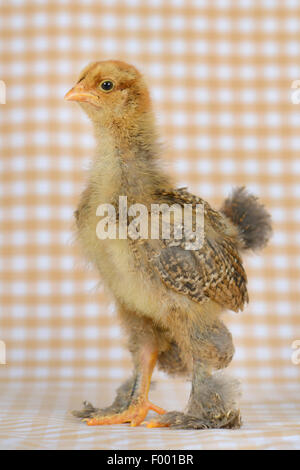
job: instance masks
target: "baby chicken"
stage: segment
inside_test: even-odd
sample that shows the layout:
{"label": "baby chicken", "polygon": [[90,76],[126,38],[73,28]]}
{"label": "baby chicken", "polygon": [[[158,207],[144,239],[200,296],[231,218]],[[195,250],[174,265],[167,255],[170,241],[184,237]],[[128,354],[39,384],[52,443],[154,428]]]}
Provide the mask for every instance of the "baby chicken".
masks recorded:
{"label": "baby chicken", "polygon": [[[89,174],[88,183],[75,214],[79,241],[87,258],[97,267],[102,280],[114,297],[120,320],[127,334],[134,367],[132,377],[118,389],[116,398],[112,405],[105,409],[94,408],[90,403],[84,401],[84,409],[73,414],[86,420],[88,425],[100,425],[129,423],[133,426],[141,424],[150,409],[158,413],[157,419],[148,422],[148,427],[202,428],[237,428],[241,422],[235,382],[214,371],[226,367],[231,362],[234,352],[232,337],[220,317],[226,308],[238,312],[248,300],[246,274],[242,265],[241,252],[264,247],[271,234],[270,216],[259,202],[243,188],[237,188],[218,211],[213,210],[207,202],[183,189],[175,189],[170,179],[162,171],[159,165],[160,148],[148,90],[141,75],[135,67],[119,61],[103,61],[90,64],[82,71],[76,84],[65,96],[66,100],[78,102],[92,121],[97,145],[96,155]],[[204,239],[197,249],[186,249],[187,236],[178,239],[174,236],[175,218],[170,219],[173,228],[171,237],[118,237],[114,239],[97,236],[98,205],[109,204],[116,210],[116,224],[120,226],[119,196],[127,196],[128,205],[143,204],[149,214],[153,204],[176,205],[181,208],[190,205],[194,214],[199,203],[203,208],[204,224]],[[166,411],[149,401],[148,395],[152,373],[156,365],[165,372],[184,376],[192,379],[191,394],[186,412]]]}

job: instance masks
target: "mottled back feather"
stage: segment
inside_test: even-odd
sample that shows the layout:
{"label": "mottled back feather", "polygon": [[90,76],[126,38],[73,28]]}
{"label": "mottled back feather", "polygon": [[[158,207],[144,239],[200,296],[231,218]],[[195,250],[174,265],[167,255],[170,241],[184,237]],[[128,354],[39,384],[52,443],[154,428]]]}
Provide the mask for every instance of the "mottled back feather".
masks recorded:
{"label": "mottled back feather", "polygon": [[181,205],[192,204],[194,210],[196,205],[202,203],[204,207],[204,227],[205,233],[204,242],[199,250],[186,250],[184,245],[187,241],[185,237],[170,244],[170,240],[160,240],[156,244],[150,240],[145,241],[144,245],[148,252],[148,258],[151,265],[158,273],[162,281],[170,288],[182,294],[199,303],[203,303],[211,299],[224,307],[234,311],[242,310],[245,303],[248,302],[247,279],[237,247],[237,241],[226,232],[227,227],[223,215],[215,211],[202,199],[189,193],[183,189],[179,189],[161,194],[159,198],[170,204],[177,203]]}

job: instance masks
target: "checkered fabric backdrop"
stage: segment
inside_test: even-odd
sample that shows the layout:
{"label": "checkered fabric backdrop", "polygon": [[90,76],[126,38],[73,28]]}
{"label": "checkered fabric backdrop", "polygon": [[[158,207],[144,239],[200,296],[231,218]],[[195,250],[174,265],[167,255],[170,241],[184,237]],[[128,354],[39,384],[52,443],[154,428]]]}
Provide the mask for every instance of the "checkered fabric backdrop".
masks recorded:
{"label": "checkered fabric backdrop", "polygon": [[257,382],[266,380],[284,383],[300,381],[300,366],[292,363],[292,342],[300,338],[300,181],[300,104],[293,104],[291,83],[300,78],[300,2],[296,0],[59,0],[0,0],[0,78],[7,86],[6,104],[0,106],[1,202],[1,288],[0,339],[6,342],[8,364],[0,366],[0,380],[69,380],[121,379],[129,374],[130,360],[122,342],[113,304],[103,290],[95,272],[87,269],[73,240],[73,212],[84,185],[86,168],[93,153],[93,139],[90,126],[77,105],[63,102],[64,93],[71,87],[81,68],[90,61],[117,58],[134,64],[144,72],[150,87],[163,138],[166,143],[165,160],[178,181],[217,207],[233,185],[245,185],[261,198],[273,214],[274,235],[270,246],[260,255],[246,259],[251,303],[242,314],[229,314],[226,318],[234,337],[237,350],[232,367],[235,374],[245,381]]}

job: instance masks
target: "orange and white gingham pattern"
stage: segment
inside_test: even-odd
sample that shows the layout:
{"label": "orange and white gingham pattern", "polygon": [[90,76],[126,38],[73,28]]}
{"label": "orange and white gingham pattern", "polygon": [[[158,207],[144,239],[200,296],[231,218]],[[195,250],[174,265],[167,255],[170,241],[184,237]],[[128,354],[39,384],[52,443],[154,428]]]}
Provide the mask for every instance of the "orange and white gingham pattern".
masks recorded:
{"label": "orange and white gingham pattern", "polygon": [[[147,429],[145,425],[134,428],[128,424],[109,426],[88,426],[72,416],[68,411],[77,408],[83,397],[95,403],[110,404],[114,393],[115,382],[105,380],[105,383],[68,382],[39,383],[24,383],[21,388],[12,383],[1,386],[0,393],[0,449],[49,449],[68,449],[75,450],[82,449],[111,450],[111,456],[116,450],[133,449],[168,449],[203,450],[212,449],[221,450],[254,449],[273,450],[284,449],[295,450],[300,448],[299,416],[300,412],[300,398],[297,384],[280,384],[275,388],[269,384],[263,385],[247,385],[241,405],[243,421],[243,427],[238,430],[170,430],[166,428]],[[151,392],[151,399],[170,409],[183,409],[188,395],[188,386],[176,383],[172,381],[159,383],[155,390]]]}
{"label": "orange and white gingham pattern", "polygon": [[77,106],[63,101],[64,94],[72,85],[79,72],[89,61],[117,58],[134,64],[144,72],[150,87],[162,135],[166,145],[165,159],[180,185],[188,185],[191,190],[218,207],[233,185],[245,185],[261,198],[273,214],[274,235],[270,245],[261,256],[252,256],[246,260],[251,303],[241,315],[229,314],[227,319],[234,337],[237,351],[232,367],[234,374],[246,382],[299,383],[300,366],[292,363],[292,342],[300,338],[300,184],[300,106],[291,102],[292,82],[300,78],[300,0],[62,0],[2,0],[0,4],[0,77],[7,85],[7,103],[0,106],[1,203],[0,314],[0,337],[7,345],[7,366],[0,365],[0,380],[13,381],[71,380],[84,381],[122,379],[128,375],[130,364],[129,354],[123,349],[113,304],[103,290],[95,272],[87,270],[72,240],[73,211],[84,186],[86,168],[93,153],[93,139],[90,125]]}

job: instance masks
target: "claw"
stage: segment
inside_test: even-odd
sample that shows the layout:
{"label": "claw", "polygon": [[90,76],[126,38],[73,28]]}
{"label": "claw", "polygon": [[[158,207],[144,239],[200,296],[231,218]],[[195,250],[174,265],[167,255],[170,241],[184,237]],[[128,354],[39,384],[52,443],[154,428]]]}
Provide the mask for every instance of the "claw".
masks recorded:
{"label": "claw", "polygon": [[149,405],[149,409],[159,414],[161,414],[161,415],[166,413],[166,411],[162,408],[155,405],[150,402],[147,404]]}
{"label": "claw", "polygon": [[171,426],[169,424],[160,422],[158,421],[153,420],[153,421],[148,422],[147,424],[147,428],[154,428],[167,427]]}
{"label": "claw", "polygon": [[150,402],[144,402],[131,405],[128,409],[121,413],[115,414],[108,416],[96,416],[92,418],[83,420],[90,426],[97,425],[106,425],[117,424],[130,423],[132,427],[139,426],[143,422],[146,417],[149,410],[152,410],[160,414],[164,414],[166,411]]}

